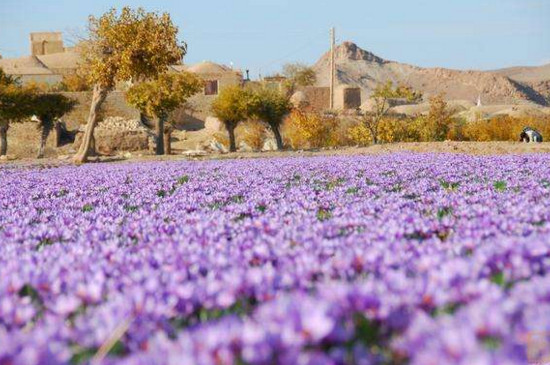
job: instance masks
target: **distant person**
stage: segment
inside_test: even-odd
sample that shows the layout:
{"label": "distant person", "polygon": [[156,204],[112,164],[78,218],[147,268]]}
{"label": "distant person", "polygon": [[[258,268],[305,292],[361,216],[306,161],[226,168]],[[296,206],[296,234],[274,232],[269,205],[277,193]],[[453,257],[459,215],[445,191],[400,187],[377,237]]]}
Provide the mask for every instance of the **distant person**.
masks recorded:
{"label": "distant person", "polygon": [[529,143],[530,142],[534,142],[538,143],[543,142],[543,138],[541,134],[537,131],[529,127],[525,127],[520,135],[520,141]]}

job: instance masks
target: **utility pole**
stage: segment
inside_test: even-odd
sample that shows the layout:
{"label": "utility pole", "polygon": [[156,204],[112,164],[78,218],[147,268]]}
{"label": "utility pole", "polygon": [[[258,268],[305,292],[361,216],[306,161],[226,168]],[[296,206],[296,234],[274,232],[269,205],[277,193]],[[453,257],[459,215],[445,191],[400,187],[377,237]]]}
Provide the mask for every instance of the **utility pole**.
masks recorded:
{"label": "utility pole", "polygon": [[330,53],[330,99],[329,106],[330,110],[334,110],[334,93],[336,73],[335,56],[335,29],[333,26],[330,30],[330,46],[331,44]]}

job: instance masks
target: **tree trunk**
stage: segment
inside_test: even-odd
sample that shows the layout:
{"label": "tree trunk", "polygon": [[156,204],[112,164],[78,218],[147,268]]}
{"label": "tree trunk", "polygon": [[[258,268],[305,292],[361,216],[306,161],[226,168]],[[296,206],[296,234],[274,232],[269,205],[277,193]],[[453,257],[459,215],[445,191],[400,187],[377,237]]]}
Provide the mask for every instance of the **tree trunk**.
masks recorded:
{"label": "tree trunk", "polygon": [[372,138],[373,144],[378,144],[378,128],[374,126],[369,126],[368,129],[370,133]]}
{"label": "tree trunk", "polygon": [[88,119],[85,131],[81,145],[78,152],[74,157],[74,162],[78,163],[82,163],[86,162],[88,157],[90,153],[90,149],[92,141],[94,130],[96,126],[98,117],[98,113],[107,95],[107,89],[99,85],[95,85],[93,91],[93,95]]}
{"label": "tree trunk", "polygon": [[90,146],[88,153],[88,156],[97,156],[96,141],[95,137],[93,134],[91,139]]}
{"label": "tree trunk", "polygon": [[6,122],[6,124],[0,124],[0,156],[5,156],[7,153],[8,142],[7,141],[7,132],[9,128],[9,126]]}
{"label": "tree trunk", "polygon": [[151,128],[153,127],[153,123],[151,123],[151,121],[149,117],[145,114],[141,112],[140,113],[139,117],[141,124],[149,128]]}
{"label": "tree trunk", "polygon": [[40,123],[40,141],[39,150],[37,156],[37,158],[43,158],[44,156],[44,152],[48,137],[50,133],[51,127],[51,121],[44,119],[42,119]]}
{"label": "tree trunk", "polygon": [[62,142],[61,140],[62,136],[62,127],[61,122],[57,121],[55,124],[54,135],[55,133],[55,140],[54,144],[56,148],[60,147]]}
{"label": "tree trunk", "polygon": [[225,123],[226,129],[228,133],[230,142],[230,149],[229,147],[230,152],[235,152],[237,151],[236,146],[236,142],[235,133],[236,123],[230,123],[232,122],[228,123]]}
{"label": "tree trunk", "polygon": [[164,148],[164,129],[165,119],[164,117],[160,117],[156,119],[155,127],[156,141],[156,155],[162,155],[165,153]]}
{"label": "tree trunk", "polygon": [[164,134],[164,141],[165,153],[166,155],[170,155],[172,154],[171,145],[171,136],[173,131],[172,128],[167,128]]}
{"label": "tree trunk", "polygon": [[279,125],[275,124],[270,124],[270,126],[274,134],[276,141],[278,151],[279,150],[283,150],[284,146],[283,147],[283,142],[281,134],[279,129]]}

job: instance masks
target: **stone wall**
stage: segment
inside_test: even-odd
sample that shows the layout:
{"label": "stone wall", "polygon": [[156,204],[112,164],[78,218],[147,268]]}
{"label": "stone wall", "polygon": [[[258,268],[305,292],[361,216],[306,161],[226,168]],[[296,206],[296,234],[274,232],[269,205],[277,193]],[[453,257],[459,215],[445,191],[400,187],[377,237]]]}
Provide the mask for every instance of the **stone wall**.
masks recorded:
{"label": "stone wall", "polygon": [[58,83],[62,81],[63,79],[62,75],[54,74],[27,74],[25,75],[16,75],[19,79],[22,84],[25,85],[31,83],[42,84],[53,85]]}
{"label": "stone wall", "polygon": [[[218,95],[207,95],[203,92],[190,98],[186,106],[173,113],[172,118],[173,122],[180,128],[186,130],[199,130],[205,127],[204,123],[207,118],[212,115],[211,106]],[[199,73],[198,75],[204,80],[218,80],[218,92],[229,86],[242,85],[242,77],[239,73],[232,71],[226,71],[228,72],[214,73]]]}
{"label": "stone wall", "polygon": [[[96,150],[104,154],[110,154],[123,151],[138,151],[151,150],[154,146],[154,136],[153,132],[142,126],[138,120],[125,120],[115,117],[107,120],[98,125],[94,132]],[[73,146],[76,151],[82,143],[83,134],[81,131],[76,136]]]}
{"label": "stone wall", "polygon": [[[298,89],[310,109],[320,112],[328,111],[330,107],[330,87],[322,87],[310,86],[308,87],[303,87]],[[334,108],[337,110],[345,110],[356,109],[361,106],[361,89],[352,87],[340,87],[335,90],[334,101]]]}
{"label": "stone wall", "polygon": [[360,108],[362,99],[361,98],[361,89],[357,87],[341,87],[336,90],[335,95],[335,109],[340,110],[345,110],[356,109]]}
{"label": "stone wall", "polygon": [[304,92],[307,102],[310,108],[317,111],[324,111],[329,109],[330,105],[330,87],[316,87],[312,86],[310,87],[305,87],[300,89],[300,91]]}
{"label": "stone wall", "polygon": [[[126,103],[124,92],[115,91],[108,94],[108,95],[100,113],[100,119],[107,117],[121,117],[125,119],[139,119],[139,111]],[[66,115],[62,118],[69,129],[78,129],[80,125],[86,124],[90,108],[92,96],[92,92],[65,92],[61,94],[77,100],[79,104],[75,108],[72,112]]]}
{"label": "stone wall", "polygon": [[[173,113],[171,119],[178,128],[188,130],[199,130],[204,128],[204,122],[211,113],[210,107],[212,102],[216,97],[199,94],[191,98],[186,106],[181,108]],[[108,95],[100,113],[100,120],[109,117],[120,117],[126,119],[139,119],[139,111],[126,103],[124,92],[116,91],[108,94]],[[66,96],[76,99],[79,103],[72,112],[62,118],[66,123],[68,129],[77,129],[82,125],[86,124],[89,112],[92,96],[92,92],[62,92]]]}
{"label": "stone wall", "polygon": [[186,106],[173,113],[172,120],[179,128],[187,130],[199,130],[203,128],[206,118],[212,114],[211,109],[212,103],[217,96],[215,95],[203,95],[199,94],[190,98]]}

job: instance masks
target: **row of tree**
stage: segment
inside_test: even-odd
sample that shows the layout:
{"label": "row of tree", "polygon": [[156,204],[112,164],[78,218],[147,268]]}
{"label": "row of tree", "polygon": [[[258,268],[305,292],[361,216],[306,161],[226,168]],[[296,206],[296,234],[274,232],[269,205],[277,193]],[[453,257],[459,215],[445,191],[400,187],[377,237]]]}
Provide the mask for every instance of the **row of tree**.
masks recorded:
{"label": "row of tree", "polygon": [[[125,6],[120,13],[113,9],[99,18],[89,17],[89,39],[81,46],[84,57],[80,74],[84,75],[93,88],[92,102],[83,141],[74,159],[78,163],[85,162],[89,154],[94,130],[98,120],[98,112],[108,93],[119,83],[128,82],[133,84],[127,94],[127,101],[144,115],[156,120],[156,152],[161,155],[164,151],[163,140],[164,125],[170,113],[185,103],[189,97],[200,91],[203,86],[200,79],[189,73],[170,73],[170,66],[181,62],[187,50],[186,43],[178,41],[178,29],[173,23],[168,13],[149,13],[140,8],[135,10]],[[297,85],[311,85],[315,80],[315,73],[310,69],[299,64],[288,65],[284,70],[289,80],[285,86],[288,93],[281,93],[267,89],[249,90],[238,87],[231,87],[221,91],[213,106],[214,113],[225,125],[231,140],[231,152],[236,150],[234,131],[239,122],[251,118],[256,118],[268,124],[275,136],[278,148],[284,148],[279,126],[290,109],[289,95]]]}
{"label": "row of tree", "polygon": [[[283,149],[284,145],[280,129],[285,117],[291,110],[290,95],[300,86],[309,86],[315,83],[316,78],[315,73],[312,69],[302,64],[296,63],[284,65],[283,72],[286,80],[281,91],[277,89],[270,89],[265,85],[254,88],[245,88],[236,85],[222,89],[212,106],[213,113],[224,125],[228,133],[230,142],[230,151],[236,151],[236,143],[235,130],[239,123],[247,120],[254,119],[267,125],[273,131],[278,149]],[[160,155],[167,151],[163,136],[171,129],[166,127],[166,122],[172,112],[186,103],[189,98],[202,90],[204,86],[203,81],[196,75],[186,72],[179,73],[164,73],[151,80],[139,83],[131,87],[126,94],[126,101],[144,115],[155,120],[156,154]]]}
{"label": "row of tree", "polygon": [[37,125],[40,132],[40,140],[38,156],[40,158],[44,156],[44,151],[47,139],[59,119],[74,108],[76,101],[56,93],[43,93],[33,87],[26,87],[22,86],[17,78],[6,75],[2,69],[0,69],[0,156],[6,155],[8,146],[7,134],[11,123],[24,121],[30,119],[38,123]]}
{"label": "row of tree", "polygon": [[[278,149],[283,149],[283,141],[281,133],[281,126],[292,109],[288,90],[293,90],[296,83],[304,85],[300,80],[296,81],[295,77],[289,76],[285,85],[286,93],[264,87],[257,89],[244,89],[237,86],[223,89],[218,98],[214,101],[212,109],[216,117],[223,122],[228,133],[230,142],[230,151],[236,151],[235,130],[239,123],[248,119],[258,120],[268,125],[275,137]],[[370,133],[373,145],[379,142],[379,131],[381,122],[388,114],[392,106],[392,100],[399,99],[404,99],[414,104],[422,99],[422,94],[413,90],[409,86],[399,85],[394,85],[391,81],[377,86],[370,97],[372,101],[372,109],[361,114],[360,123]],[[298,77],[307,77],[311,80],[310,70],[301,66]]]}
{"label": "row of tree", "polygon": [[[157,154],[162,154],[164,150],[163,141],[164,125],[170,113],[185,103],[189,97],[200,91],[203,86],[202,81],[194,74],[170,72],[170,66],[181,63],[187,49],[186,44],[178,40],[178,29],[173,23],[168,13],[145,12],[142,8],[135,10],[125,6],[119,13],[114,9],[97,18],[92,16],[89,20],[89,38],[80,45],[83,57],[79,73],[93,88],[92,102],[82,142],[73,160],[78,163],[85,162],[91,152],[94,130],[98,122],[99,111],[109,92],[121,83],[128,83],[132,85],[127,94],[127,101],[144,115],[156,121]],[[250,89],[237,86],[223,89],[212,107],[214,113],[224,124],[229,135],[231,152],[236,150],[235,129],[240,122],[250,119],[262,121],[269,126],[275,137],[278,149],[284,148],[280,129],[282,122],[291,109],[289,98],[297,85],[309,85],[315,82],[315,72],[302,65],[288,65],[283,71],[287,76],[286,93],[264,87]],[[59,94],[41,93],[31,87],[22,87],[14,80],[2,74],[0,89],[0,153],[5,153],[7,146],[7,131],[10,122],[36,115],[40,121],[42,131],[41,154],[48,134],[55,120],[72,109],[75,102]],[[377,144],[378,126],[389,110],[389,99],[402,97],[411,100],[417,99],[421,96],[408,88],[388,83],[377,88],[372,97],[375,103],[374,111],[364,115],[363,122],[372,134],[373,142]]]}
{"label": "row of tree", "polygon": [[[169,113],[185,102],[187,98],[201,89],[202,85],[198,78],[188,73],[179,74],[169,73],[169,66],[180,63],[186,52],[186,44],[177,40],[178,29],[173,23],[168,13],[161,14],[125,7],[119,12],[113,9],[98,18],[91,16],[89,20],[89,38],[80,44],[82,58],[78,74],[88,85],[92,85],[93,92],[90,110],[82,142],[73,160],[78,163],[86,162],[92,150],[94,130],[98,122],[99,111],[107,96],[119,83],[128,83],[135,85],[128,91],[128,101],[146,115],[157,120],[157,150],[162,149],[162,125]],[[41,152],[46,138],[55,121],[74,107],[75,102],[59,94],[47,93],[40,93],[37,87],[20,85],[16,80],[2,73],[0,81],[0,154],[6,154],[9,123],[27,119],[35,115],[40,122],[42,133]]]}
{"label": "row of tree", "polygon": [[233,86],[222,89],[219,95],[214,101],[212,107],[213,114],[224,124],[229,136],[230,146],[230,152],[236,152],[236,141],[235,130],[239,123],[251,119],[257,120],[266,124],[271,130],[275,138],[278,149],[284,149],[283,141],[280,129],[283,122],[286,116],[292,109],[292,105],[289,100],[288,96],[276,90],[265,87],[253,88],[243,88],[239,86]]}

